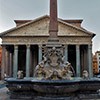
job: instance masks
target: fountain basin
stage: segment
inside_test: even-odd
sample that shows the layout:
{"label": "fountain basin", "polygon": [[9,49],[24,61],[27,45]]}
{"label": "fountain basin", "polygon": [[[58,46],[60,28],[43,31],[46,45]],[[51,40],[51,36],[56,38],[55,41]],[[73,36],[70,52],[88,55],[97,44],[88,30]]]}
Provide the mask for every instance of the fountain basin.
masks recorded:
{"label": "fountain basin", "polygon": [[4,80],[6,81],[6,86],[10,91],[14,92],[19,91],[34,91],[39,93],[54,94],[59,94],[66,93],[77,92],[75,91],[79,90],[79,80],[39,80],[32,78],[34,79],[29,78],[31,79],[18,79],[12,78],[8,78]]}
{"label": "fountain basin", "polygon": [[33,84],[31,83],[31,79],[23,79],[11,78],[7,78],[5,79],[6,83],[6,87],[12,92],[23,91],[32,91]]}
{"label": "fountain basin", "polygon": [[62,94],[75,92],[79,90],[79,80],[43,80],[39,81],[35,80],[32,80],[32,81],[34,85],[33,89],[38,92],[40,93],[51,94]]}
{"label": "fountain basin", "polygon": [[92,92],[98,92],[96,91],[100,89],[100,79],[98,78],[90,78],[92,79],[82,80],[80,82],[80,91],[83,92],[91,91]]}
{"label": "fountain basin", "polygon": [[39,80],[32,78],[28,79],[30,78],[23,79],[7,78],[6,80],[5,78],[7,88],[12,92],[21,91],[28,92],[28,91],[37,93],[46,94],[63,94],[74,93],[78,91],[79,93],[79,91],[82,92],[88,92],[90,91],[93,92],[91,91],[96,92],[99,88],[100,90],[100,79],[96,78],[85,80],[81,79],[65,80]]}

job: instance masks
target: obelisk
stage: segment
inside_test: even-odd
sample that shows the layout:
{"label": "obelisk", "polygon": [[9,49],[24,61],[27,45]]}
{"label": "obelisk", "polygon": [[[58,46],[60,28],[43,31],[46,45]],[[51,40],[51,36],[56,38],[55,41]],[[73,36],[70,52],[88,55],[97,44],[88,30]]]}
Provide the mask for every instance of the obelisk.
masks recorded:
{"label": "obelisk", "polygon": [[50,17],[49,30],[49,38],[48,42],[50,39],[51,43],[53,41],[58,41],[58,24],[57,11],[57,0],[50,0]]}

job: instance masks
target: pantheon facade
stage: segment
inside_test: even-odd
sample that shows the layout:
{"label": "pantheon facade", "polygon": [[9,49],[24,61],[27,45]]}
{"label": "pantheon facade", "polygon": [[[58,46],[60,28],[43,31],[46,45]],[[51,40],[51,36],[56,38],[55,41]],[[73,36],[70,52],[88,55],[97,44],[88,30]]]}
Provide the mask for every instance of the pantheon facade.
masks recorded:
{"label": "pantheon facade", "polygon": [[[43,16],[34,20],[15,20],[16,25],[17,26],[13,28],[0,34],[0,36],[2,39],[2,58],[1,75],[2,79],[3,79],[5,75],[16,78],[17,77],[17,73],[20,69],[21,70],[24,72],[24,77],[33,77],[34,73],[34,69],[39,62],[43,59],[44,49],[44,48],[48,41],[49,35],[49,24],[50,18],[48,15],[44,15],[46,16]],[[58,33],[59,43],[63,45],[65,47],[64,51],[65,61],[69,61],[72,65],[75,71],[77,77],[83,76],[82,75],[83,70],[87,70],[89,72],[89,76],[91,77],[93,76],[92,59],[92,40],[95,35],[95,34],[89,31],[88,31],[81,26],[83,20],[68,20],[58,19]]]}

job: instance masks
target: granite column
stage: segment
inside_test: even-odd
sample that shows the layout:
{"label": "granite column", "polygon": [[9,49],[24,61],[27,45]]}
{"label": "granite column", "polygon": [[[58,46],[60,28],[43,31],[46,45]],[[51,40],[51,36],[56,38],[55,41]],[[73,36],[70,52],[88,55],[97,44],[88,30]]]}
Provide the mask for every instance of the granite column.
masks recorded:
{"label": "granite column", "polygon": [[80,77],[80,46],[78,45],[76,45],[76,76],[79,77]]}
{"label": "granite column", "polygon": [[30,45],[27,45],[26,48],[26,77],[30,77]]}
{"label": "granite column", "polygon": [[16,44],[14,47],[14,52],[13,65],[13,77],[16,78],[17,78],[18,66],[18,46]]}
{"label": "granite column", "polygon": [[90,78],[93,77],[93,73],[92,62],[93,61],[92,58],[92,45],[90,43],[88,46],[88,62],[89,72],[89,76]]}
{"label": "granite column", "polygon": [[69,61],[68,60],[68,45],[65,45],[65,62]]}
{"label": "granite column", "polygon": [[42,45],[39,45],[38,48],[38,63],[42,61]]}

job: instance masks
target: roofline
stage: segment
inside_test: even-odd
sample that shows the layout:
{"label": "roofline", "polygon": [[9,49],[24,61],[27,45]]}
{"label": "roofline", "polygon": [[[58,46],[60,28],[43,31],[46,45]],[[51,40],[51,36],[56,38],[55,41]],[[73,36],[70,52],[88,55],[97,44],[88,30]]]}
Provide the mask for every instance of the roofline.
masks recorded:
{"label": "roofline", "polygon": [[0,37],[1,37],[9,32],[10,32],[23,27],[37,21],[46,17],[50,18],[49,17],[48,15],[43,15],[45,16],[42,16],[36,19],[30,21],[26,23],[16,27],[10,29],[1,33],[0,32]]}
{"label": "roofline", "polygon": [[25,22],[29,22],[33,20],[14,20],[14,22],[19,22],[17,23]]}
{"label": "roofline", "polygon": [[[46,17],[46,18],[50,18],[51,17],[47,15],[43,15],[45,16],[42,16],[33,20],[31,20],[28,22],[19,26],[13,28],[8,30],[1,33],[0,32],[0,37],[1,37],[8,33],[9,32],[10,32],[23,27],[37,21]],[[90,36],[91,34],[93,38],[96,34],[95,34],[84,29],[82,29],[78,27],[66,22],[59,18],[58,17],[58,21],[66,25],[74,28],[81,31],[89,34]],[[17,21],[16,19],[15,21]],[[19,21],[19,20],[18,19],[18,21]],[[25,20],[24,19],[24,21],[25,21]],[[28,21],[28,20],[27,19],[27,21]]]}
{"label": "roofline", "polygon": [[73,25],[69,23],[67,23],[61,19],[59,17],[58,21],[64,24],[72,27],[79,30],[89,34],[90,36],[91,34],[93,38],[96,34],[95,34],[86,30]]}
{"label": "roofline", "polygon": [[61,19],[64,21],[70,23],[82,23],[83,21],[83,19]]}

